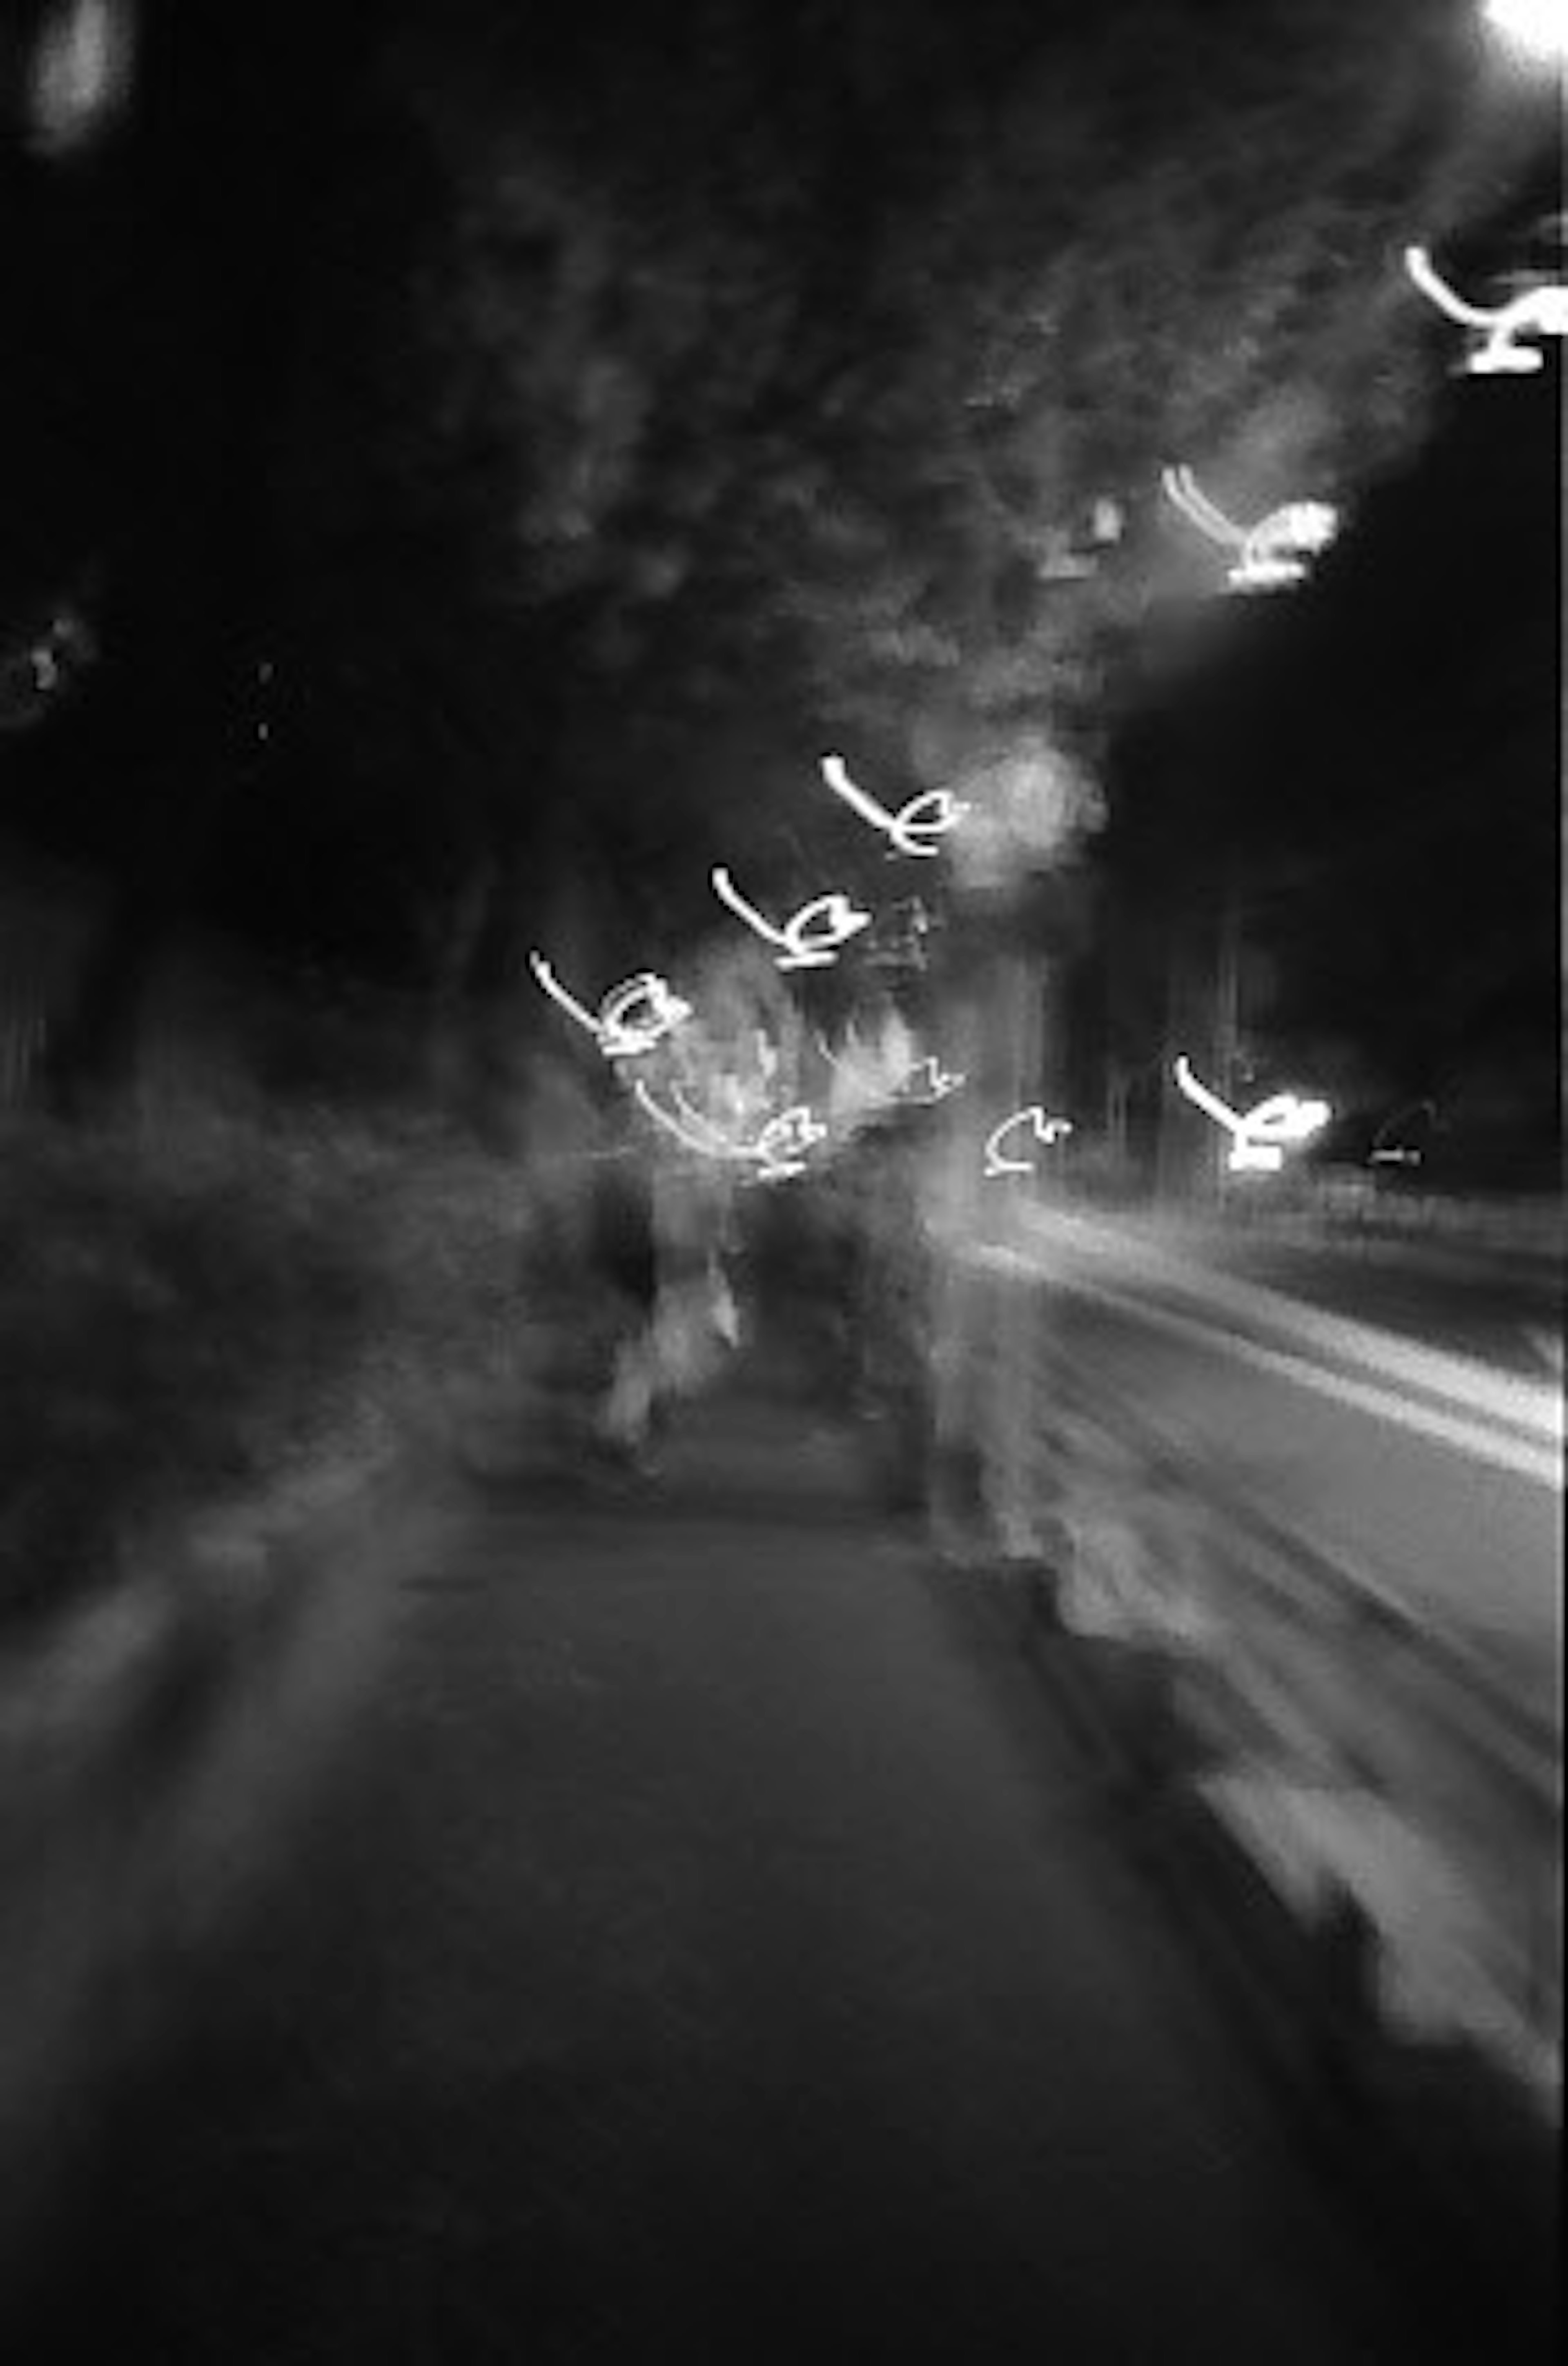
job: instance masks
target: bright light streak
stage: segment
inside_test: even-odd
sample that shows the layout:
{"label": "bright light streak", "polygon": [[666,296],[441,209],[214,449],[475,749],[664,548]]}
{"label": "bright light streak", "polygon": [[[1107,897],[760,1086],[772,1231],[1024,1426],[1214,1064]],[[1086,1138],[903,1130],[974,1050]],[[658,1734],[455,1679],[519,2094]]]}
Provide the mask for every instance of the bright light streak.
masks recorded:
{"label": "bright light streak", "polygon": [[971,809],[943,790],[920,793],[894,814],[852,780],[840,756],[829,753],[820,760],[821,773],[827,785],[865,820],[886,836],[897,851],[911,857],[934,857],[939,851],[937,841],[960,825]]}
{"label": "bright light streak", "polygon": [[1284,1146],[1273,1142],[1256,1142],[1238,1134],[1227,1154],[1226,1164],[1229,1171],[1238,1173],[1247,1171],[1276,1173],[1281,1170],[1284,1163]]}
{"label": "bright light streak", "polygon": [[601,1006],[602,1044],[608,1056],[628,1056],[649,1051],[693,1014],[691,1006],[671,991],[666,981],[654,973],[641,973],[626,980],[605,997]]}
{"label": "bright light streak", "polygon": [[805,1105],[796,1105],[766,1122],[749,1154],[758,1161],[758,1179],[767,1181],[784,1179],[806,1171],[805,1153],[827,1138],[826,1130],[816,1121]]}
{"label": "bright light streak", "polygon": [[828,1134],[805,1104],[796,1104],[767,1120],[753,1142],[746,1143],[727,1135],[694,1109],[676,1087],[674,1091],[682,1114],[673,1116],[640,1079],[632,1088],[638,1104],[656,1124],[688,1149],[704,1157],[753,1166],[757,1181],[783,1180],[806,1172],[805,1152],[823,1142]]}
{"label": "bright light streak", "polygon": [[1464,368],[1471,375],[1532,374],[1543,367],[1543,356],[1532,346],[1519,344],[1520,337],[1568,337],[1568,286],[1546,285],[1528,289],[1495,308],[1479,308],[1458,295],[1437,272],[1425,247],[1412,246],[1405,250],[1405,266],[1414,284],[1447,316],[1461,325],[1483,333],[1483,342],[1468,355]]}
{"label": "bright light streak", "polygon": [[598,1014],[592,1012],[560,983],[547,960],[536,951],[529,952],[529,966],[538,985],[570,1019],[593,1037],[606,1058],[630,1057],[648,1052],[692,1015],[692,1007],[673,992],[665,979],[651,972],[639,973],[623,981],[604,997]]}
{"label": "bright light streak", "polygon": [[1338,529],[1338,512],[1329,503],[1307,501],[1282,504],[1250,527],[1242,527],[1214,504],[1197,484],[1190,468],[1165,468],[1160,480],[1168,498],[1209,541],[1238,554],[1225,579],[1233,589],[1244,591],[1280,589],[1303,580],[1309,571],[1309,562],[1331,545]]}
{"label": "bright light streak", "polygon": [[47,156],[62,156],[85,146],[105,125],[107,118],[127,95],[130,84],[133,19],[127,0],[63,0],[45,19],[32,56],[28,98],[30,145]]}
{"label": "bright light streak", "polygon": [[901,1087],[904,1097],[921,1106],[932,1106],[962,1087],[967,1079],[960,1073],[944,1071],[934,1055],[928,1055],[916,1062],[904,1079]]}
{"label": "bright light streak", "polygon": [[1487,0],[1486,19],[1497,32],[1532,58],[1548,62],[1568,58],[1568,10],[1562,0]]}
{"label": "bright light streak", "polygon": [[1186,1098],[1220,1125],[1234,1133],[1240,1132],[1239,1116],[1198,1079],[1192,1071],[1185,1054],[1177,1058],[1173,1073],[1179,1087]]}
{"label": "bright light streak", "polygon": [[993,1178],[1007,1175],[1029,1175],[1036,1171],[1032,1160],[1007,1157],[1000,1149],[1001,1141],[1016,1129],[1025,1129],[1040,1145],[1047,1148],[1070,1136],[1074,1129],[1066,1119],[1048,1116],[1042,1106],[1035,1103],[1017,1110],[994,1128],[987,1140],[984,1170],[985,1177]]}
{"label": "bright light streak", "polygon": [[1372,1165],[1396,1165],[1415,1166],[1425,1163],[1422,1149],[1406,1144],[1391,1143],[1387,1138],[1409,1120],[1423,1117],[1435,1127],[1437,1114],[1435,1103],[1428,1098],[1401,1106],[1381,1125],[1371,1145],[1369,1161]]}
{"label": "bright light streak", "polygon": [[729,910],[764,941],[775,949],[776,965],[782,970],[831,965],[843,944],[870,925],[873,918],[838,891],[821,896],[803,906],[782,926],[772,921],[737,889],[727,869],[716,865],[710,875],[714,891]]}
{"label": "bright light streak", "polygon": [[1280,1093],[1264,1099],[1240,1117],[1240,1131],[1249,1140],[1293,1144],[1309,1138],[1325,1124],[1331,1113],[1328,1104],[1319,1099],[1307,1099],[1290,1093]]}
{"label": "bright light streak", "polygon": [[1231,1171],[1278,1172],[1282,1166],[1285,1146],[1296,1146],[1321,1130],[1333,1113],[1328,1103],[1283,1092],[1268,1098],[1245,1113],[1234,1110],[1194,1075],[1184,1054],[1174,1063],[1174,1078],[1183,1095],[1232,1137],[1226,1163]]}

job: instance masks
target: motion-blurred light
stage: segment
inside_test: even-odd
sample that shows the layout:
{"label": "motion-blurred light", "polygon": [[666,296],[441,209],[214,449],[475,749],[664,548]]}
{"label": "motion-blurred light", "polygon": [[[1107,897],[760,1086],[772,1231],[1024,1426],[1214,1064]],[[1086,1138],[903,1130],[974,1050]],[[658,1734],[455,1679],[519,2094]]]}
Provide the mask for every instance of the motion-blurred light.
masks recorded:
{"label": "motion-blurred light", "polygon": [[934,857],[939,851],[938,841],[960,824],[970,810],[944,790],[919,793],[894,814],[852,780],[840,756],[830,753],[821,759],[820,770],[828,786],[872,826],[884,833],[896,851],[912,857]]}
{"label": "motion-blurred light", "polygon": [[953,841],[953,864],[963,889],[991,892],[1014,885],[1021,877],[1068,860],[1081,839],[1102,824],[1106,806],[1097,783],[1075,759],[1038,728],[1026,728],[1010,734],[965,770],[962,784],[971,810],[964,829]]}
{"label": "motion-blurred light", "polygon": [[1039,1144],[1047,1148],[1070,1136],[1074,1130],[1069,1120],[1048,1116],[1042,1105],[1034,1104],[1019,1110],[993,1128],[987,1140],[983,1173],[987,1179],[1009,1175],[1030,1175],[1035,1171],[1032,1160],[1005,1155],[1000,1146],[1005,1138],[1021,1130],[1027,1132]]}
{"label": "motion-blurred light", "polygon": [[1332,544],[1338,531],[1338,512],[1329,503],[1309,501],[1282,504],[1250,527],[1240,527],[1200,489],[1190,468],[1184,466],[1164,469],[1161,481],[1168,497],[1209,540],[1239,555],[1225,578],[1231,588],[1245,592],[1273,590],[1301,582],[1310,571],[1310,562]]}
{"label": "motion-blurred light", "polygon": [[104,133],[130,92],[136,21],[130,0],[62,0],[45,17],[31,54],[28,92],[28,145],[37,152],[54,159],[81,152]]}
{"label": "motion-blurred light", "polygon": [[928,1055],[915,1063],[905,1080],[901,1097],[918,1106],[934,1106],[953,1092],[962,1088],[966,1080],[963,1073],[943,1071],[937,1056]]}
{"label": "motion-blurred light", "polygon": [[1436,271],[1425,248],[1414,245],[1405,251],[1406,268],[1413,282],[1444,314],[1460,324],[1482,333],[1482,342],[1472,349],[1463,366],[1470,375],[1531,374],[1543,367],[1543,356],[1532,346],[1519,344],[1520,338],[1568,337],[1568,286],[1544,285],[1527,289],[1495,308],[1476,307],[1459,296]]}
{"label": "motion-blurred light", "polygon": [[649,1052],[693,1015],[691,1007],[657,974],[645,971],[625,980],[605,994],[597,1015],[592,1012],[558,980],[549,963],[536,951],[529,953],[530,969],[543,990],[574,1022],[593,1037],[607,1058],[633,1057]]}
{"label": "motion-blurred light", "polygon": [[681,1113],[673,1115],[640,1079],[634,1087],[634,1096],[642,1110],[663,1131],[701,1157],[750,1166],[754,1180],[768,1182],[788,1179],[806,1172],[805,1152],[827,1139],[827,1132],[803,1103],[772,1116],[750,1143],[728,1135],[696,1110],[677,1092]]}
{"label": "motion-blurred light", "polygon": [[1246,1112],[1237,1112],[1196,1076],[1184,1054],[1174,1063],[1174,1079],[1183,1095],[1232,1137],[1226,1161],[1230,1172],[1278,1172],[1283,1166],[1285,1147],[1296,1147],[1327,1124],[1333,1112],[1328,1102],[1287,1092],[1270,1096]]}
{"label": "motion-blurred light", "polygon": [[872,916],[836,890],[810,900],[781,926],[772,921],[737,889],[726,867],[715,866],[710,874],[713,888],[721,902],[763,941],[776,948],[776,964],[781,970],[827,966],[835,962],[841,946],[872,924]]}
{"label": "motion-blurred light", "polygon": [[1568,9],[1562,0],[1489,0],[1485,12],[1486,20],[1498,34],[1533,59],[1549,62],[1568,58]]}

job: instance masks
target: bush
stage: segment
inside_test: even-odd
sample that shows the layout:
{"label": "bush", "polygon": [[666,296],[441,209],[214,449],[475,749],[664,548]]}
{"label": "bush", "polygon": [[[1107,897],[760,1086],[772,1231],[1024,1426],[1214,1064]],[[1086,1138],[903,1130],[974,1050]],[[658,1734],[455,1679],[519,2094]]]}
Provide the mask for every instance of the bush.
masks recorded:
{"label": "bush", "polygon": [[0,1616],[39,1610],[101,1580],[121,1538],[141,1525],[253,1486],[296,1459],[320,1459],[396,1423],[412,1400],[465,1374],[496,1368],[515,1327],[524,1204],[510,1169],[425,1125],[367,1125],[325,1110],[268,1125],[212,1116],[175,1119],[152,1138],[118,1126],[87,1132],[14,1118],[0,1132]]}

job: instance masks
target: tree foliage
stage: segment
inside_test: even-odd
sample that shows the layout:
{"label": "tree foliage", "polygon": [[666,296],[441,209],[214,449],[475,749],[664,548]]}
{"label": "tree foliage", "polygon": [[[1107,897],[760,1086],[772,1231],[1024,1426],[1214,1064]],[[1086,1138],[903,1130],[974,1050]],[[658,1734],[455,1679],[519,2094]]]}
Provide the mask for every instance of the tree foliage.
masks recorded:
{"label": "tree foliage", "polygon": [[995,768],[1019,732],[1092,741],[1106,718],[1107,660],[1209,565],[1158,490],[1161,464],[1179,459],[1242,517],[1310,492],[1348,507],[1421,430],[1438,376],[1428,318],[1401,268],[1407,238],[1440,240],[1506,181],[1511,127],[1462,48],[1460,11],[1402,0],[1372,12],[1340,0],[1207,9],[1160,0],[1078,18],[994,0],[978,7],[837,0],[786,15],[725,0],[694,0],[640,33],[591,8],[570,38],[508,34],[499,12],[476,11],[468,47],[401,54],[449,191],[419,272],[420,324],[440,388],[422,462],[425,497],[462,503],[496,597],[569,662],[579,683],[574,746],[592,745],[617,804],[639,794],[615,768],[626,716],[671,718],[700,769],[702,735],[759,692],[808,759],[829,734],[925,781]]}

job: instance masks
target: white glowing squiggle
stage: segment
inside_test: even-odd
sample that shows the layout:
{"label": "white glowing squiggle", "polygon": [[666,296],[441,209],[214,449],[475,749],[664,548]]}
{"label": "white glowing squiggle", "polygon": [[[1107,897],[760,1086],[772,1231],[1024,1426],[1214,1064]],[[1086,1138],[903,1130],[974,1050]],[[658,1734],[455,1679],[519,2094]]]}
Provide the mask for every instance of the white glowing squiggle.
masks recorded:
{"label": "white glowing squiggle", "polygon": [[1431,1126],[1436,1124],[1436,1104],[1427,1098],[1403,1105],[1380,1126],[1371,1147],[1368,1163],[1372,1166],[1392,1165],[1416,1166],[1424,1163],[1424,1152],[1413,1145],[1389,1142],[1388,1137],[1408,1119],[1424,1115]]}
{"label": "white glowing squiggle", "polygon": [[1568,58],[1568,13],[1562,8],[1562,0],[1487,0],[1486,16],[1496,30],[1531,57],[1544,63]]}
{"label": "white glowing squiggle", "polygon": [[[961,1073],[944,1071],[934,1055],[927,1055],[915,1063],[902,1081],[901,1090],[905,1098],[921,1106],[933,1106],[964,1086],[966,1080]],[[924,1075],[924,1084],[916,1083]]]}
{"label": "white glowing squiggle", "polygon": [[1071,1135],[1074,1130],[1069,1120],[1048,1116],[1042,1105],[1033,1104],[1015,1111],[993,1129],[987,1140],[984,1174],[988,1179],[1007,1175],[1029,1175],[1035,1171],[1032,1160],[1006,1157],[999,1147],[1002,1139],[1016,1129],[1024,1128],[1042,1147],[1049,1147]]}
{"label": "white glowing squiggle", "polygon": [[750,1154],[758,1161],[758,1179],[764,1181],[785,1179],[807,1171],[804,1153],[828,1138],[826,1131],[804,1105],[796,1105],[767,1121]]}
{"label": "white glowing squiggle", "polygon": [[597,1015],[590,1010],[560,983],[547,960],[535,950],[528,955],[530,969],[540,986],[563,1011],[595,1040],[606,1058],[632,1057],[649,1052],[692,1015],[692,1008],[657,974],[645,971],[626,979],[605,994]]}
{"label": "white glowing squiggle", "polygon": [[[936,1055],[925,1055],[913,1061],[886,1088],[889,1098],[900,1098],[919,1106],[932,1106],[964,1086],[966,1078],[959,1073],[943,1071]],[[818,1032],[815,1039],[818,1052],[834,1073],[852,1085],[863,1084],[869,1062],[875,1055],[866,1053],[852,1023],[846,1037],[846,1048],[852,1055],[848,1061],[836,1054]]]}
{"label": "white glowing squiggle", "polygon": [[1472,349],[1463,366],[1472,375],[1528,374],[1540,371],[1544,357],[1534,347],[1519,344],[1521,337],[1568,337],[1568,285],[1544,285],[1525,291],[1495,308],[1479,308],[1459,296],[1435,270],[1427,248],[1413,245],[1405,250],[1404,264],[1414,285],[1448,317],[1465,327],[1483,332],[1483,342]]}
{"label": "white glowing squiggle", "polygon": [[956,828],[972,809],[943,790],[922,792],[893,814],[854,782],[839,754],[827,754],[820,760],[820,770],[827,785],[866,821],[885,835],[897,851],[910,857],[934,857],[939,851],[937,841]]}
{"label": "white glowing squiggle", "polygon": [[1160,481],[1169,500],[1211,542],[1239,554],[1225,579],[1231,587],[1239,591],[1273,590],[1302,581],[1309,572],[1310,561],[1328,547],[1337,534],[1338,513],[1332,505],[1315,501],[1283,504],[1247,529],[1224,514],[1199,488],[1190,468],[1165,468]]}
{"label": "white glowing squiggle", "polygon": [[742,896],[724,866],[716,866],[709,875],[716,894],[730,911],[775,952],[776,964],[781,970],[827,966],[836,961],[840,948],[870,924],[873,917],[837,891],[810,900],[780,927]]}
{"label": "white glowing squiggle", "polygon": [[1278,1172],[1283,1166],[1285,1147],[1295,1147],[1321,1130],[1333,1113],[1325,1101],[1302,1098],[1288,1092],[1270,1096],[1246,1112],[1237,1112],[1195,1076],[1184,1054],[1174,1065],[1175,1082],[1185,1097],[1233,1137],[1226,1162],[1230,1171]]}
{"label": "white glowing squiggle", "polygon": [[806,1171],[804,1153],[827,1139],[827,1132],[804,1104],[797,1104],[766,1121],[753,1142],[741,1142],[727,1134],[693,1109],[677,1087],[674,1091],[681,1107],[681,1116],[672,1115],[640,1080],[633,1087],[636,1099],[651,1120],[685,1147],[705,1157],[753,1166],[757,1181],[784,1180]]}
{"label": "white glowing squiggle", "polygon": [[57,158],[86,146],[129,95],[135,28],[132,12],[123,0],[66,0],[45,16],[31,58],[28,96],[29,144],[44,155]]}

